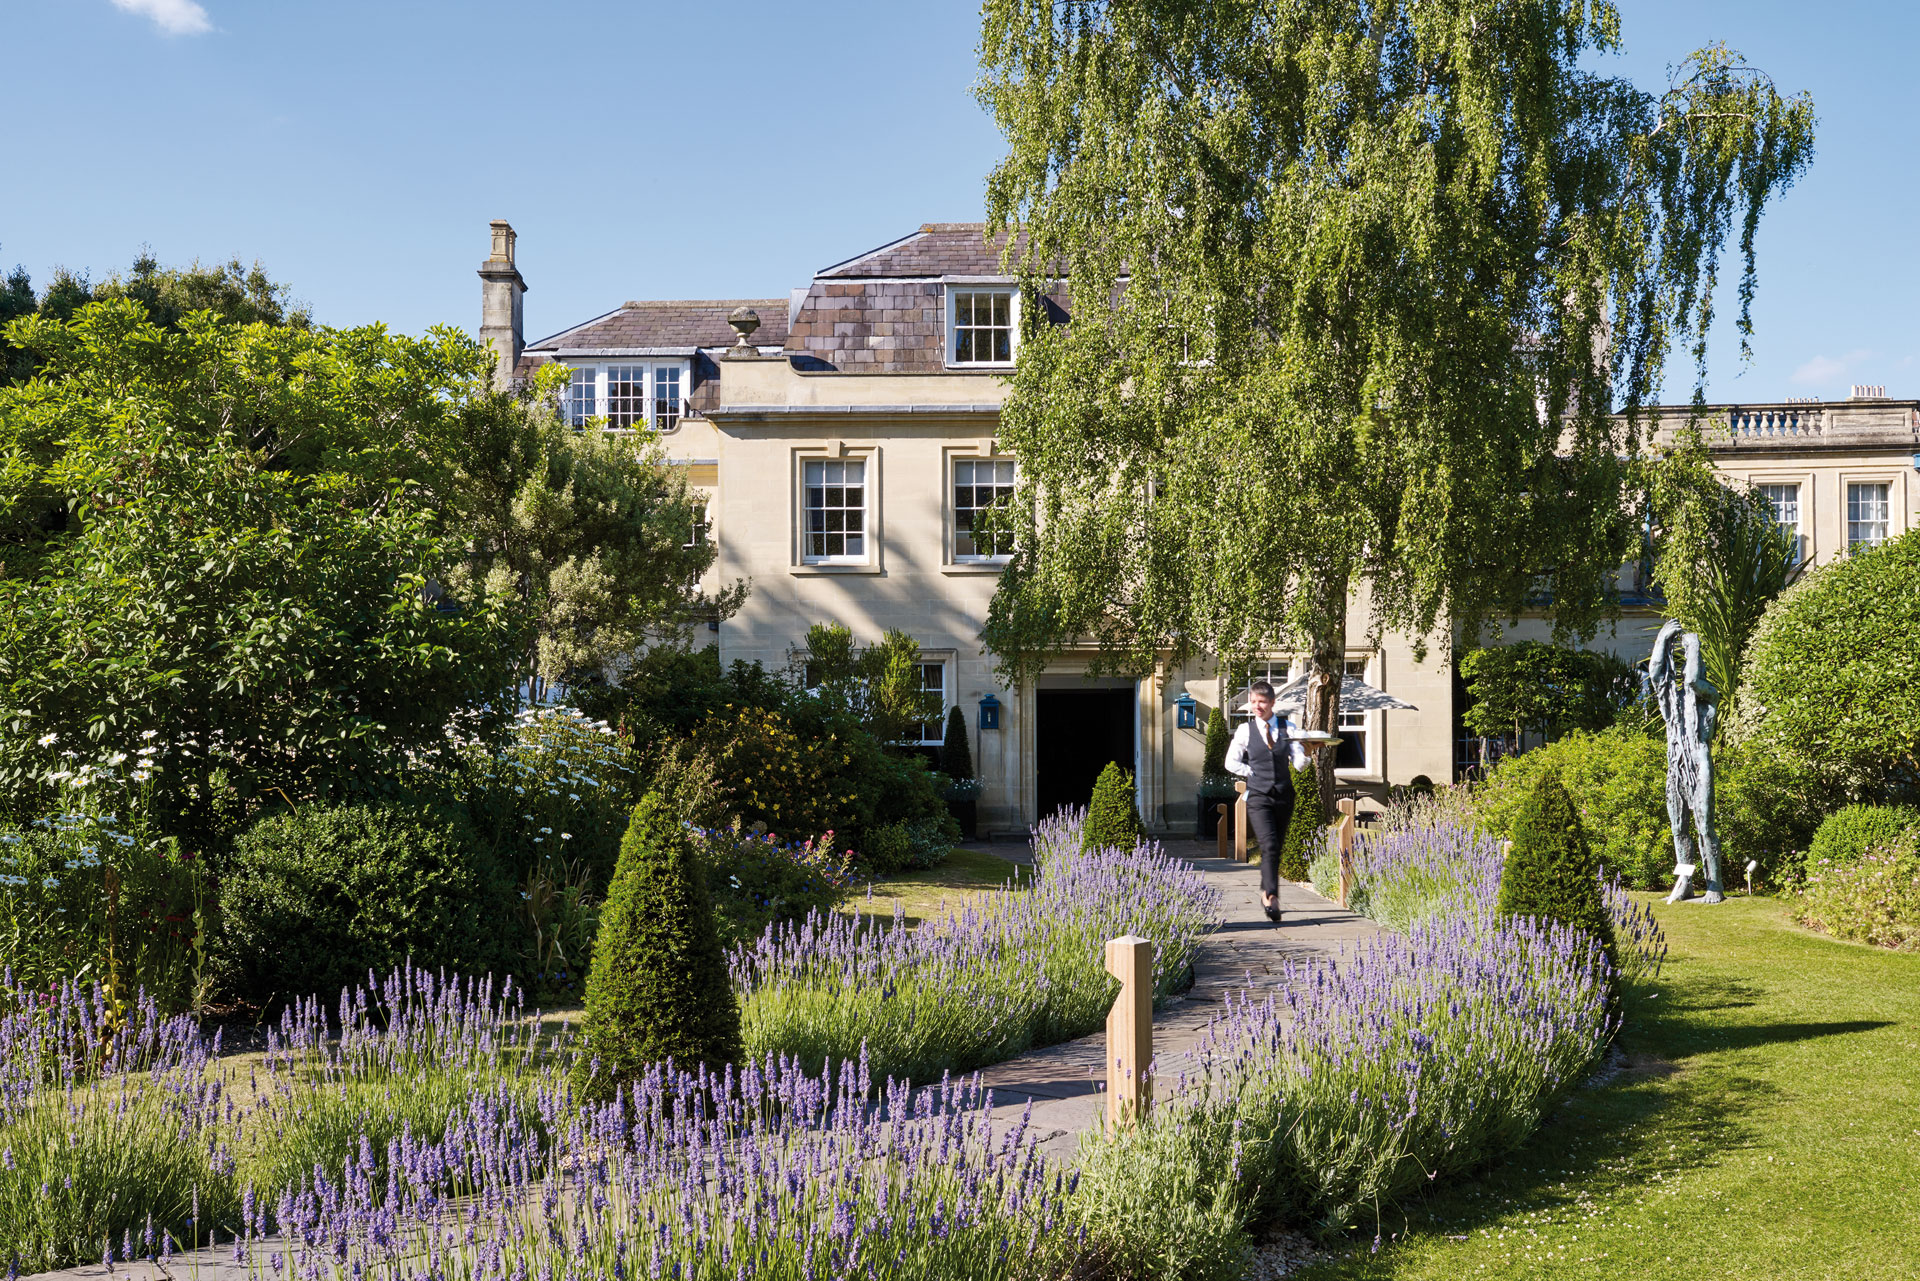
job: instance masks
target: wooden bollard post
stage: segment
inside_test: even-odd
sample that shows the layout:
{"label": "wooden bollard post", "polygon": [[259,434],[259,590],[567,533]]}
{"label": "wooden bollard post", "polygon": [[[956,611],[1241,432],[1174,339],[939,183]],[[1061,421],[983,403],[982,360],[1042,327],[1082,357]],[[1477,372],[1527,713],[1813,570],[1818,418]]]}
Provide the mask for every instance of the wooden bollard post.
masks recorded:
{"label": "wooden bollard post", "polygon": [[1152,1029],[1154,944],[1145,938],[1129,935],[1107,941],[1104,958],[1106,971],[1118,979],[1122,986],[1107,1019],[1107,1093],[1106,1120],[1109,1127],[1117,1129],[1144,1114],[1152,1100],[1152,1084],[1149,1069],[1153,1060]]}
{"label": "wooden bollard post", "polygon": [[1237,794],[1234,804],[1233,843],[1232,859],[1237,862],[1246,862],[1250,834],[1248,824],[1246,786],[1245,782],[1236,782],[1235,786]]}
{"label": "wooden bollard post", "polygon": [[1234,805],[1230,802],[1222,802],[1216,805],[1217,820],[1216,829],[1216,854],[1221,859],[1230,859],[1235,855],[1232,846],[1234,827]]}
{"label": "wooden bollard post", "polygon": [[1352,858],[1352,850],[1357,825],[1356,818],[1357,801],[1350,797],[1337,801],[1336,808],[1341,816],[1336,827],[1334,837],[1337,847],[1340,876],[1340,906],[1349,907],[1350,895],[1357,881],[1357,874]]}

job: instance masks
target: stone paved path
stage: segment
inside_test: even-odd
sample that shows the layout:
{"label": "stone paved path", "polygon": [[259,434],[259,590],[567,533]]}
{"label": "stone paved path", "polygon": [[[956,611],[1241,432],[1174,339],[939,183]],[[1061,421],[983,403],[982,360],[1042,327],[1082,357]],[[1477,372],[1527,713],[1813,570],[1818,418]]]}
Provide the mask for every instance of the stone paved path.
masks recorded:
{"label": "stone paved path", "polygon": [[[1164,848],[1193,862],[1221,889],[1223,926],[1203,944],[1195,963],[1196,979],[1191,991],[1155,1011],[1156,1096],[1164,1097],[1177,1087],[1181,1074],[1193,1067],[1193,1049],[1230,993],[1276,987],[1286,960],[1333,960],[1345,946],[1370,936],[1379,927],[1321,897],[1308,884],[1281,883],[1282,924],[1270,924],[1260,907],[1258,864],[1237,864],[1215,857],[1212,843],[1169,841]],[[1030,1053],[982,1071],[982,1081],[993,1089],[996,1117],[1011,1122],[1032,1102],[1032,1122],[1050,1155],[1071,1155],[1082,1134],[1097,1127],[1103,1108],[1105,1031]]]}
{"label": "stone paved path", "polygon": [[[1345,946],[1375,933],[1374,924],[1327,901],[1305,884],[1282,883],[1283,922],[1270,924],[1260,909],[1257,865],[1236,864],[1215,857],[1212,843],[1169,841],[1164,848],[1194,862],[1221,890],[1223,927],[1204,943],[1195,962],[1196,979],[1189,992],[1155,1011],[1156,1095],[1164,1096],[1176,1087],[1180,1074],[1192,1065],[1192,1049],[1230,992],[1276,987],[1287,959],[1333,961]],[[1097,1127],[1101,1113],[1105,1037],[1104,1032],[1033,1052],[982,1071],[982,1081],[994,1091],[996,1120],[1010,1124],[1032,1103],[1032,1122],[1048,1155],[1070,1156],[1084,1133]],[[246,1281],[248,1269],[234,1262],[228,1246],[153,1263],[119,1264],[111,1271],[98,1264],[43,1274],[29,1281]],[[1024,847],[1008,844],[970,846],[1019,862],[1031,862]],[[263,1257],[257,1272],[271,1276]]]}

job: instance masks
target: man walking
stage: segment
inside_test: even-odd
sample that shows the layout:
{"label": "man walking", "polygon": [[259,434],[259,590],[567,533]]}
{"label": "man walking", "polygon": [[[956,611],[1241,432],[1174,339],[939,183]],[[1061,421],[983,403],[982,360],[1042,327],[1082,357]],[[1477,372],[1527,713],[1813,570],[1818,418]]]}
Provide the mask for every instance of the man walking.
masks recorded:
{"label": "man walking", "polygon": [[1279,859],[1296,801],[1290,767],[1305,766],[1308,757],[1299,742],[1292,738],[1287,717],[1274,711],[1275,690],[1265,680],[1254,682],[1249,689],[1249,720],[1237,729],[1225,757],[1227,771],[1245,780],[1248,821],[1261,853],[1261,891],[1264,910],[1272,922],[1282,919],[1277,897]]}

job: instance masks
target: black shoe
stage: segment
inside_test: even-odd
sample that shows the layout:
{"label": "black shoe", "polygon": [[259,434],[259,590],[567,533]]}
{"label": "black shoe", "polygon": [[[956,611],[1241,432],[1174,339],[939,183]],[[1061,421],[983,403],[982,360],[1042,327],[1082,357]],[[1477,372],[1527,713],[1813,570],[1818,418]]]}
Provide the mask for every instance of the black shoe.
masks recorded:
{"label": "black shoe", "polygon": [[1271,922],[1278,923],[1282,920],[1282,911],[1278,904],[1277,895],[1272,903],[1267,903],[1263,898],[1263,908],[1267,917]]}

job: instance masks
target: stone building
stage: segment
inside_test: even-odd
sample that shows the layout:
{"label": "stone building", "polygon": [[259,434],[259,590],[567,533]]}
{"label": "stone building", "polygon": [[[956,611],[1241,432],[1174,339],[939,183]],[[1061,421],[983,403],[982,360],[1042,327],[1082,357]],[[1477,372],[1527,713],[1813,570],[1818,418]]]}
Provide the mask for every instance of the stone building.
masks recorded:
{"label": "stone building", "polygon": [[[923,685],[964,710],[972,733],[984,828],[1014,833],[1061,803],[1084,802],[1094,775],[1111,758],[1135,770],[1142,817],[1163,830],[1192,827],[1207,715],[1249,679],[1202,662],[1137,680],[1089,677],[1089,653],[1065,651],[1028,687],[1003,686],[978,638],[1005,556],[971,529],[974,514],[1010,489],[1020,464],[995,438],[1021,331],[1021,296],[977,224],[934,224],[822,271],[786,298],[630,303],[547,338],[523,344],[512,228],[494,223],[494,254],[483,267],[483,336],[521,379],[549,361],[570,368],[566,410],[577,421],[652,433],[709,499],[707,535],[719,542],[713,581],[751,580],[745,608],[718,626],[719,655],[783,668],[813,622],[840,621],[868,642],[897,627],[920,641]],[[1731,477],[1763,486],[1813,559],[1829,559],[1850,544],[1896,536],[1920,520],[1920,402],[1889,400],[1859,388],[1855,398],[1837,405],[1719,406],[1708,411],[1708,442]],[[1457,690],[1445,637],[1432,637],[1419,659],[1413,637],[1390,634],[1348,651],[1348,670],[1419,709],[1345,716],[1337,775],[1344,785],[1373,795],[1420,777],[1447,782],[1462,763]],[[1652,636],[1653,602],[1628,594],[1622,619],[1596,642],[1637,660]],[[1304,669],[1297,655],[1275,654],[1250,673],[1280,682]],[[1365,637],[1365,602],[1355,602],[1349,635]],[[1053,323],[1069,320],[1060,299],[1041,299]],[[1544,634],[1546,625],[1522,622],[1513,635]],[[928,722],[922,739],[937,743],[941,724]],[[1685,411],[1662,410],[1663,431]]]}

